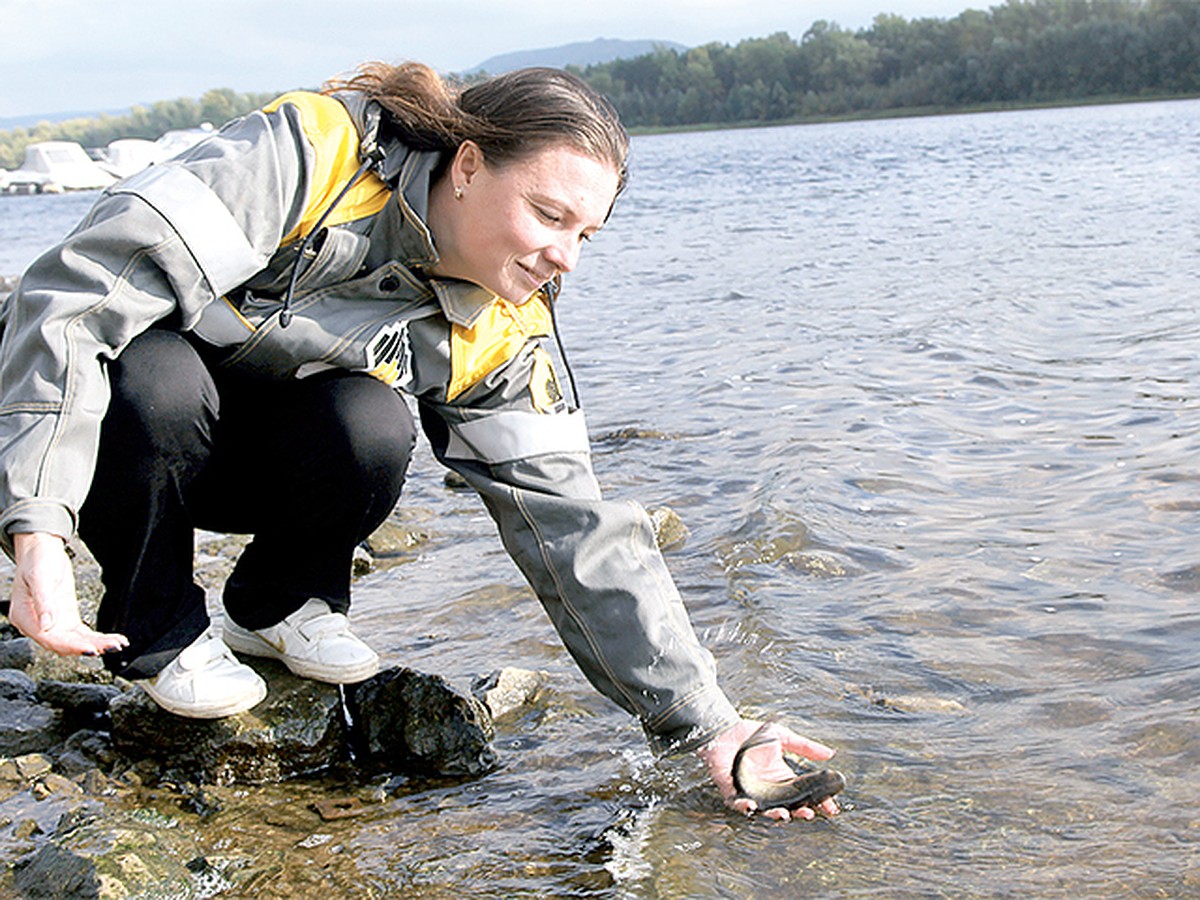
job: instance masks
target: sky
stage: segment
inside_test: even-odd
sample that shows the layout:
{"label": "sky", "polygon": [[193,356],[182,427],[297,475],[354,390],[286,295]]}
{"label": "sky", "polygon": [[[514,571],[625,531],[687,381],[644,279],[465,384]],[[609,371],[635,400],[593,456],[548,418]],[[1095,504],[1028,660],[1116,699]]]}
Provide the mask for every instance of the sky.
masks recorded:
{"label": "sky", "polygon": [[730,44],[784,30],[798,40],[814,21],[825,19],[850,29],[867,28],[878,13],[893,13],[907,18],[951,18],[967,8],[988,8],[1001,0],[599,0],[331,0],[0,0],[0,120],[18,116],[127,109],[131,105],[200,95],[210,88],[230,88],[239,92],[273,92],[316,85],[367,60],[424,62],[443,72],[465,71],[498,54],[603,38],[664,40],[694,46],[715,41]]}

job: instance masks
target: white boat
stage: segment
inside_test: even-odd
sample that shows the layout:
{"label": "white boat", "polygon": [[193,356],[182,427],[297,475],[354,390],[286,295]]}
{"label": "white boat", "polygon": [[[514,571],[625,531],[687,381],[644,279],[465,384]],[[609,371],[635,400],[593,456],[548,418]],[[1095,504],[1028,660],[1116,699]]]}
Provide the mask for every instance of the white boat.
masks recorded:
{"label": "white boat", "polygon": [[107,187],[117,179],[90,159],[79,143],[67,141],[49,141],[26,145],[24,163],[20,168],[8,174],[8,182],[4,190],[10,193],[42,193],[66,190],[83,190]]}
{"label": "white boat", "polygon": [[215,133],[216,129],[208,122],[194,128],[171,130],[163,134],[156,142],[165,158],[170,158],[186,150]]}
{"label": "white boat", "polygon": [[125,178],[167,158],[168,154],[157,142],[139,138],[126,138],[112,141],[106,147],[101,158],[97,160],[97,164],[117,178]]}

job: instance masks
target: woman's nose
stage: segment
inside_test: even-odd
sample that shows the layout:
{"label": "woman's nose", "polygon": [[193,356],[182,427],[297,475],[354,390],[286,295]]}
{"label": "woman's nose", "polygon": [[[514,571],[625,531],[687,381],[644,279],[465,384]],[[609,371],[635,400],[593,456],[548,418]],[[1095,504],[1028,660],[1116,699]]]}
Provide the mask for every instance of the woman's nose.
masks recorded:
{"label": "woman's nose", "polygon": [[569,238],[547,246],[543,252],[546,259],[561,273],[569,273],[574,269],[578,261],[581,249],[578,241]]}

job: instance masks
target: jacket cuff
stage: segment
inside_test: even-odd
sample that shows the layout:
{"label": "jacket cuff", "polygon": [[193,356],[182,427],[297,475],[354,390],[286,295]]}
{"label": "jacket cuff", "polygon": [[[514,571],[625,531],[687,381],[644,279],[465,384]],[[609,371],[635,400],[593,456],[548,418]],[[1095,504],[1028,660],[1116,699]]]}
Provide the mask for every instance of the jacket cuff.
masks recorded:
{"label": "jacket cuff", "polygon": [[69,508],[54,501],[34,499],[19,501],[6,509],[0,516],[0,547],[11,559],[13,555],[13,534],[41,532],[57,535],[68,541],[75,535],[76,521],[75,516]]}
{"label": "jacket cuff", "polygon": [[659,756],[674,756],[691,752],[701,747],[722,732],[732,727],[741,720],[740,714],[719,688],[711,687],[694,693],[651,721],[643,721],[643,727],[652,751]]}

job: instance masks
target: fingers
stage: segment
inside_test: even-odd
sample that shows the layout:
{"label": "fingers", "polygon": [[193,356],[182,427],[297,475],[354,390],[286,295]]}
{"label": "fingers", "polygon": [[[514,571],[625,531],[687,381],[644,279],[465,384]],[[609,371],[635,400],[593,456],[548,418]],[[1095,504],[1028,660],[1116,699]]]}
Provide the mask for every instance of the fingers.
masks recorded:
{"label": "fingers", "polygon": [[61,655],[94,656],[125,649],[129,643],[125,635],[117,634],[99,633],[81,624],[73,628],[45,630],[28,635],[43,647]]}
{"label": "fingers", "polygon": [[790,752],[814,761],[823,761],[832,758],[836,751],[832,748],[819,742],[804,737],[780,725],[780,732],[778,736],[785,752]]}
{"label": "fingers", "polygon": [[100,633],[81,622],[75,590],[73,571],[63,538],[45,533],[18,533],[13,535],[16,567],[13,577],[9,620],[23,633],[48,650],[64,655],[96,655],[126,648],[129,642],[123,635]]}
{"label": "fingers", "polygon": [[737,798],[730,803],[731,808],[747,817],[752,816],[757,809],[757,805],[751,798]]}
{"label": "fingers", "polygon": [[[794,819],[805,821],[811,821],[818,817],[818,811],[823,817],[830,818],[838,814],[838,808],[832,800],[828,800],[818,806],[817,811],[807,807],[802,807],[791,809],[781,807],[764,810],[760,814],[765,818],[781,822],[788,822]],[[752,816],[757,809],[753,801],[747,801],[748,809],[737,804],[733,807],[746,816]]]}

